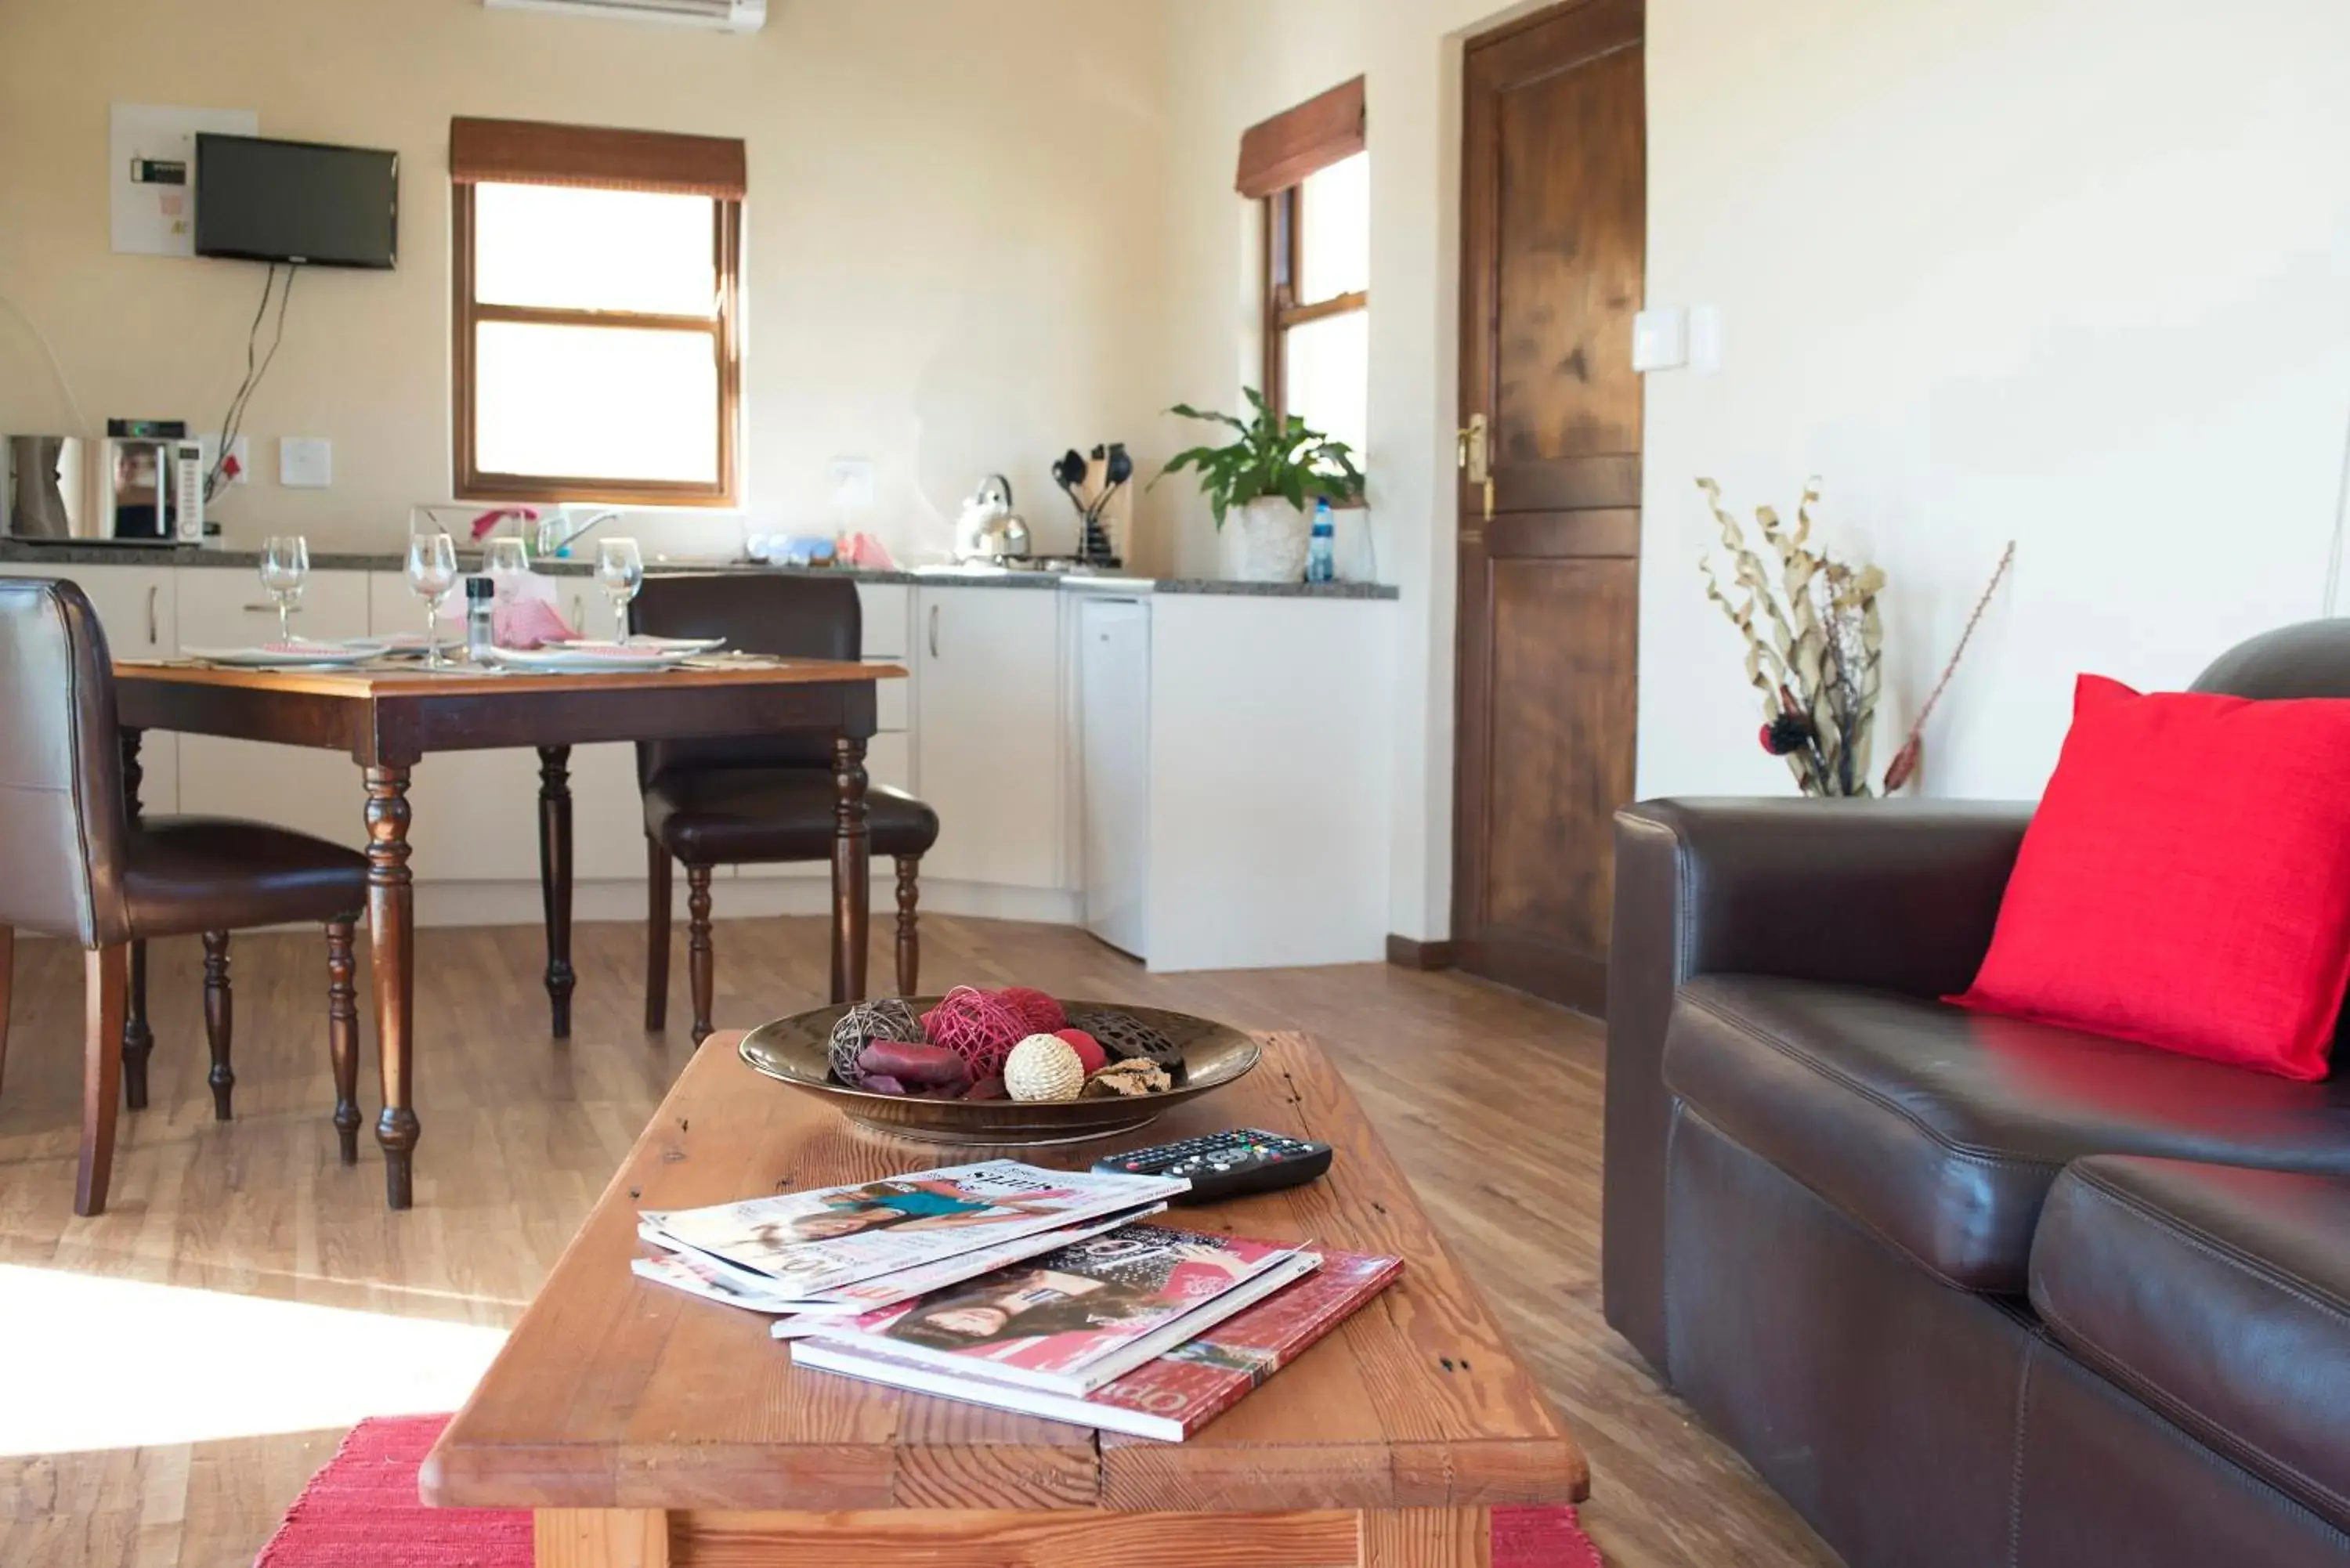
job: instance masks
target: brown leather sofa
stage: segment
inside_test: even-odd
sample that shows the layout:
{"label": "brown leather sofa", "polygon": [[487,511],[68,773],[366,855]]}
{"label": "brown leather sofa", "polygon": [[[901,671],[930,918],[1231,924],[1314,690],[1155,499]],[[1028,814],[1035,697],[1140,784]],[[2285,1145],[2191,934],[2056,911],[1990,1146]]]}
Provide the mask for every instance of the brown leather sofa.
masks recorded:
{"label": "brown leather sofa", "polygon": [[[1984,952],[2030,807],[1910,801],[1738,800],[1650,802],[1618,814],[1606,1127],[1605,1306],[1610,1324],[1856,1568],[2268,1568],[2350,1563],[2350,1071],[2303,1085],[2061,1028],[1964,1012],[1935,1000],[1967,986]],[[2197,689],[2259,698],[2350,696],[2350,620],[2289,628],[2240,646],[2205,672]]]}

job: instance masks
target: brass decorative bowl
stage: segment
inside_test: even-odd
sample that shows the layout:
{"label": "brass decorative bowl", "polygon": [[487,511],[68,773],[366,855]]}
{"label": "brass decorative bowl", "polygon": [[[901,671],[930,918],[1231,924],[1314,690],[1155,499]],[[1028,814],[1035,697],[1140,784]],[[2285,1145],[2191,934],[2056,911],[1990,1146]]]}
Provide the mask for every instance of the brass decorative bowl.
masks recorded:
{"label": "brass decorative bowl", "polygon": [[[738,1048],[743,1060],[762,1074],[832,1102],[847,1117],[876,1131],[919,1141],[987,1146],[1026,1146],[1079,1142],[1143,1127],[1171,1106],[1198,1097],[1241,1078],[1258,1064],[1259,1043],[1240,1030],[1191,1015],[1143,1006],[1064,998],[1068,1012],[1107,1011],[1125,1013],[1158,1030],[1180,1050],[1183,1060],[1171,1090],[1151,1096],[1089,1097],[1059,1102],[961,1101],[892,1096],[849,1086],[831,1077],[829,1035],[847,1007],[836,1005],[771,1022],[749,1032]],[[940,998],[908,998],[918,1013],[929,1010]]]}

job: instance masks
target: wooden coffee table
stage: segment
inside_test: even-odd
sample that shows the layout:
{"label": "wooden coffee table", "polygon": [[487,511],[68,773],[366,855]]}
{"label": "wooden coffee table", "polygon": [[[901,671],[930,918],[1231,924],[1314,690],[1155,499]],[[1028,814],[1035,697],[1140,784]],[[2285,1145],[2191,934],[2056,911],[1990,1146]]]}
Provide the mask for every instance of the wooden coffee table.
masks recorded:
{"label": "wooden coffee table", "polygon": [[[1301,1035],[1270,1035],[1264,1063],[1243,1083],[1171,1112],[1126,1147],[1253,1124],[1330,1142],[1338,1152],[1334,1171],[1314,1185],[1174,1214],[1193,1226],[1403,1256],[1403,1276],[1327,1338],[1186,1443],[1156,1443],[796,1370],[761,1317],[689,1297],[631,1275],[638,1209],[690,1207],[989,1156],[866,1133],[813,1097],[760,1077],[736,1057],[737,1033],[719,1033],[694,1057],[421,1475],[428,1504],[535,1509],[540,1568],[687,1568],[690,1564],[932,1565],[936,1568],[1304,1568],[1359,1564],[1421,1568],[1488,1563],[1491,1507],[1581,1501],[1588,1469],[1328,1059]],[[1040,1163],[1079,1167],[1104,1150],[1014,1151]]]}

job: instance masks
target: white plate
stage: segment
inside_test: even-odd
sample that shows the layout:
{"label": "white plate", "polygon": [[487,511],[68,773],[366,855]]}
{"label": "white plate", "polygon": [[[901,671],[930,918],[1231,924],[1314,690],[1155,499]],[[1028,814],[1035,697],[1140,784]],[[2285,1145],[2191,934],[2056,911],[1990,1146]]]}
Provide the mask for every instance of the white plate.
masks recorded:
{"label": "white plate", "polygon": [[377,659],[385,651],[384,643],[370,639],[354,639],[347,641],[265,645],[235,649],[182,648],[182,656],[219,665],[246,668],[328,667],[356,665]]}
{"label": "white plate", "polygon": [[548,673],[660,671],[677,669],[694,654],[683,649],[629,653],[615,649],[565,646],[531,650],[500,649],[492,650],[489,657],[494,664],[521,671]]}
{"label": "white plate", "polygon": [[[705,653],[723,648],[728,639],[724,637],[667,638],[639,633],[632,634],[627,648],[650,648],[663,651],[689,654]],[[577,650],[604,652],[621,646],[609,641],[591,639],[561,645]]]}

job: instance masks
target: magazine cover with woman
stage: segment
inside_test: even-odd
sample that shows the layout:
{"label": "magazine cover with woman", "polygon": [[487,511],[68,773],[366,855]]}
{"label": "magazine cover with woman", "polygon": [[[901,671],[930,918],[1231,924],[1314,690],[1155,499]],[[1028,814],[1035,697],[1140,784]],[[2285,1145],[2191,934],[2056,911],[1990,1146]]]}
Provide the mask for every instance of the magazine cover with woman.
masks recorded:
{"label": "magazine cover with woman", "polygon": [[677,1245],[707,1252],[778,1282],[790,1296],[803,1296],[1003,1241],[1159,1201],[1189,1188],[1183,1179],[1051,1170],[1012,1160],[997,1160],[689,1210],[645,1211],[641,1217]]}
{"label": "magazine cover with woman", "polygon": [[1182,1324],[1185,1337],[1239,1310],[1319,1261],[1290,1245],[1136,1223],[930,1294],[916,1302],[869,1313],[823,1334],[823,1338],[954,1367],[971,1374],[1055,1388],[1097,1386],[1124,1366],[1159,1353],[1153,1337]]}

